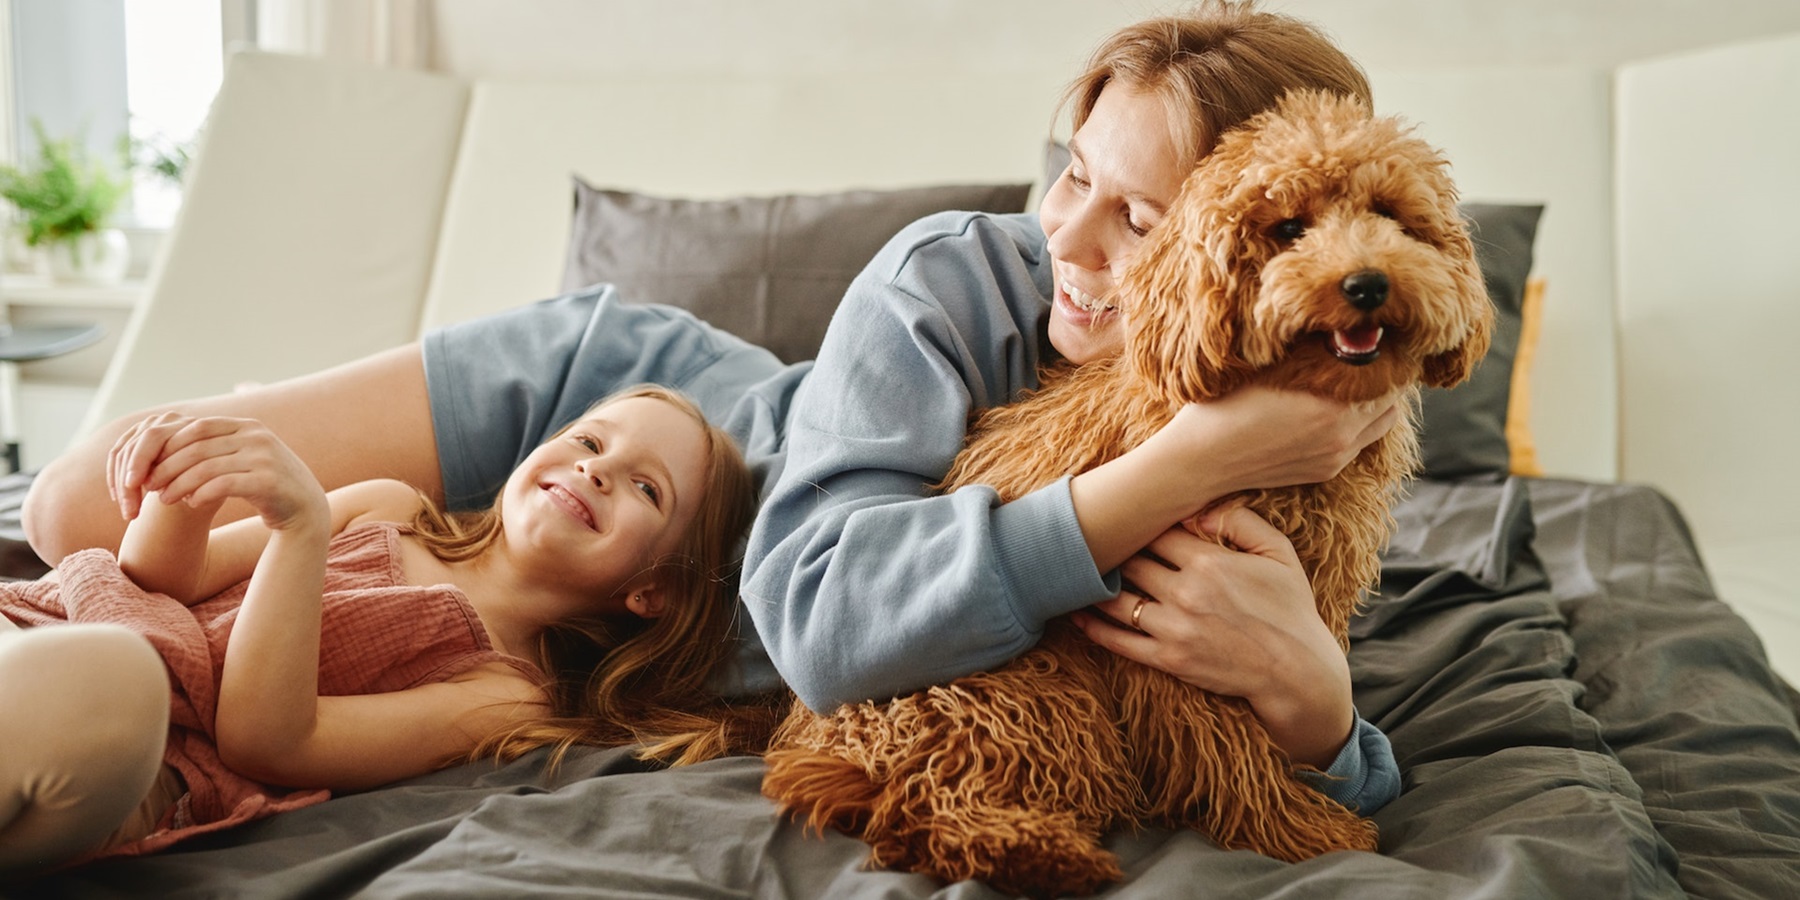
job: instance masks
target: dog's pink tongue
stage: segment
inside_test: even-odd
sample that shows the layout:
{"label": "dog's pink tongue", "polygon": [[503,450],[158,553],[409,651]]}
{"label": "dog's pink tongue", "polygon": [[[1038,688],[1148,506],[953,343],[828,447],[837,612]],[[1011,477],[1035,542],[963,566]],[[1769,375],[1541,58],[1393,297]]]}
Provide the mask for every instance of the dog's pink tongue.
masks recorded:
{"label": "dog's pink tongue", "polygon": [[1334,332],[1333,337],[1338,348],[1345,353],[1356,354],[1370,353],[1378,349],[1383,332],[1382,326],[1373,324],[1365,324]]}

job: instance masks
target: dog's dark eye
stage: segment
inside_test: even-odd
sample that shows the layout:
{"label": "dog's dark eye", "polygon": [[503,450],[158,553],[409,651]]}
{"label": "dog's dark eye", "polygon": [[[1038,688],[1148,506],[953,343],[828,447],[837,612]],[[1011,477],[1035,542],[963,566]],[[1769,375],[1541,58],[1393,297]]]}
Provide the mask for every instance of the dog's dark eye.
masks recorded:
{"label": "dog's dark eye", "polygon": [[1372,211],[1378,216],[1392,220],[1398,220],[1398,216],[1394,209],[1390,206],[1385,204],[1377,204],[1373,206]]}
{"label": "dog's dark eye", "polygon": [[1305,233],[1307,225],[1305,221],[1299,218],[1290,218],[1277,223],[1270,230],[1271,235],[1277,240],[1283,242],[1291,242],[1297,240]]}

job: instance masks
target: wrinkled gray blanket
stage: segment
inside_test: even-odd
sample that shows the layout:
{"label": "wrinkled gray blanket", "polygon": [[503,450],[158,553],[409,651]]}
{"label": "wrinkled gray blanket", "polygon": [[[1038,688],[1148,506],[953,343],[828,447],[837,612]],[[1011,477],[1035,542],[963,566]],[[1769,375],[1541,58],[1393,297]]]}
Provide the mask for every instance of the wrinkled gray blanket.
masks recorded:
{"label": "wrinkled gray blanket", "polygon": [[[1104,895],[1119,898],[1220,897],[1513,898],[1800,897],[1800,738],[1793,693],[1772,671],[1748,626],[1716,598],[1677,510],[1647,487],[1515,479],[1502,484],[1419,483],[1397,513],[1401,529],[1388,556],[1379,597],[1353,626],[1352,664],[1360,711],[1390,734],[1405,777],[1405,793],[1379,814],[1381,854],[1338,853],[1296,865],[1216,848],[1196,834],[1153,831],[1112,836],[1129,877]],[[468,766],[279,816],[151,858],[100,863],[17,888],[18,896],[47,897],[672,897],[987,898],[999,895],[980,884],[939,885],[921,876],[863,870],[864,845],[843,835],[814,836],[780,820],[759,793],[760,762],[742,757],[674,771],[652,771],[615,749],[580,754],[554,784],[542,784],[537,755],[507,767]]]}

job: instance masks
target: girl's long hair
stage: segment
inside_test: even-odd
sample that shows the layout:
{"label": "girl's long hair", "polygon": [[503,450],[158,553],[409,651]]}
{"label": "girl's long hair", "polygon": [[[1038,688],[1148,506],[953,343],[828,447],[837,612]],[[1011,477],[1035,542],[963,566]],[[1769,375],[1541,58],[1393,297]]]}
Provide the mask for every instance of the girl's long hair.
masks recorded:
{"label": "girl's long hair", "polygon": [[[552,771],[577,744],[610,746],[641,743],[640,757],[681,765],[735,753],[761,752],[775,721],[774,702],[756,699],[734,704],[714,695],[714,678],[731,659],[737,622],[736,572],[741,541],[754,513],[756,498],[751,475],[731,436],[707,422],[699,408],[681,394],[658,386],[641,386],[614,393],[592,408],[635,397],[657,398],[678,407],[701,424],[707,439],[704,496],[674,553],[651,564],[667,600],[662,616],[646,620],[630,613],[568,620],[542,631],[533,660],[545,674],[552,714],[511,728],[482,741],[471,755],[509,761],[545,745],[554,748],[549,764]],[[453,562],[477,558],[502,538],[499,499],[480,512],[445,512],[427,501],[411,525],[423,544],[441,559]]]}

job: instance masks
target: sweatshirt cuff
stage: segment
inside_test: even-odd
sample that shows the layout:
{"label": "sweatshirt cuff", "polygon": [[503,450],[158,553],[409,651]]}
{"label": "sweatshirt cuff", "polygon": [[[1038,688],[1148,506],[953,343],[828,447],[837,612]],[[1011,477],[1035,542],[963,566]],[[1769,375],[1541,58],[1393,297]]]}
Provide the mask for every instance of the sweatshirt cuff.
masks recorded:
{"label": "sweatshirt cuff", "polygon": [[1303,770],[1298,773],[1304,782],[1347,808],[1364,816],[1371,815],[1399,795],[1401,780],[1390,742],[1385,734],[1357,714],[1351,736],[1329,767],[1323,772]]}
{"label": "sweatshirt cuff", "polygon": [[1114,597],[1121,587],[1118,572],[1098,573],[1074,511],[1070,488],[1071,478],[1066,476],[1051,484],[996,508],[993,517],[993,533],[999,565],[1006,576],[1021,623],[1033,633],[1041,632],[1047,620]]}

